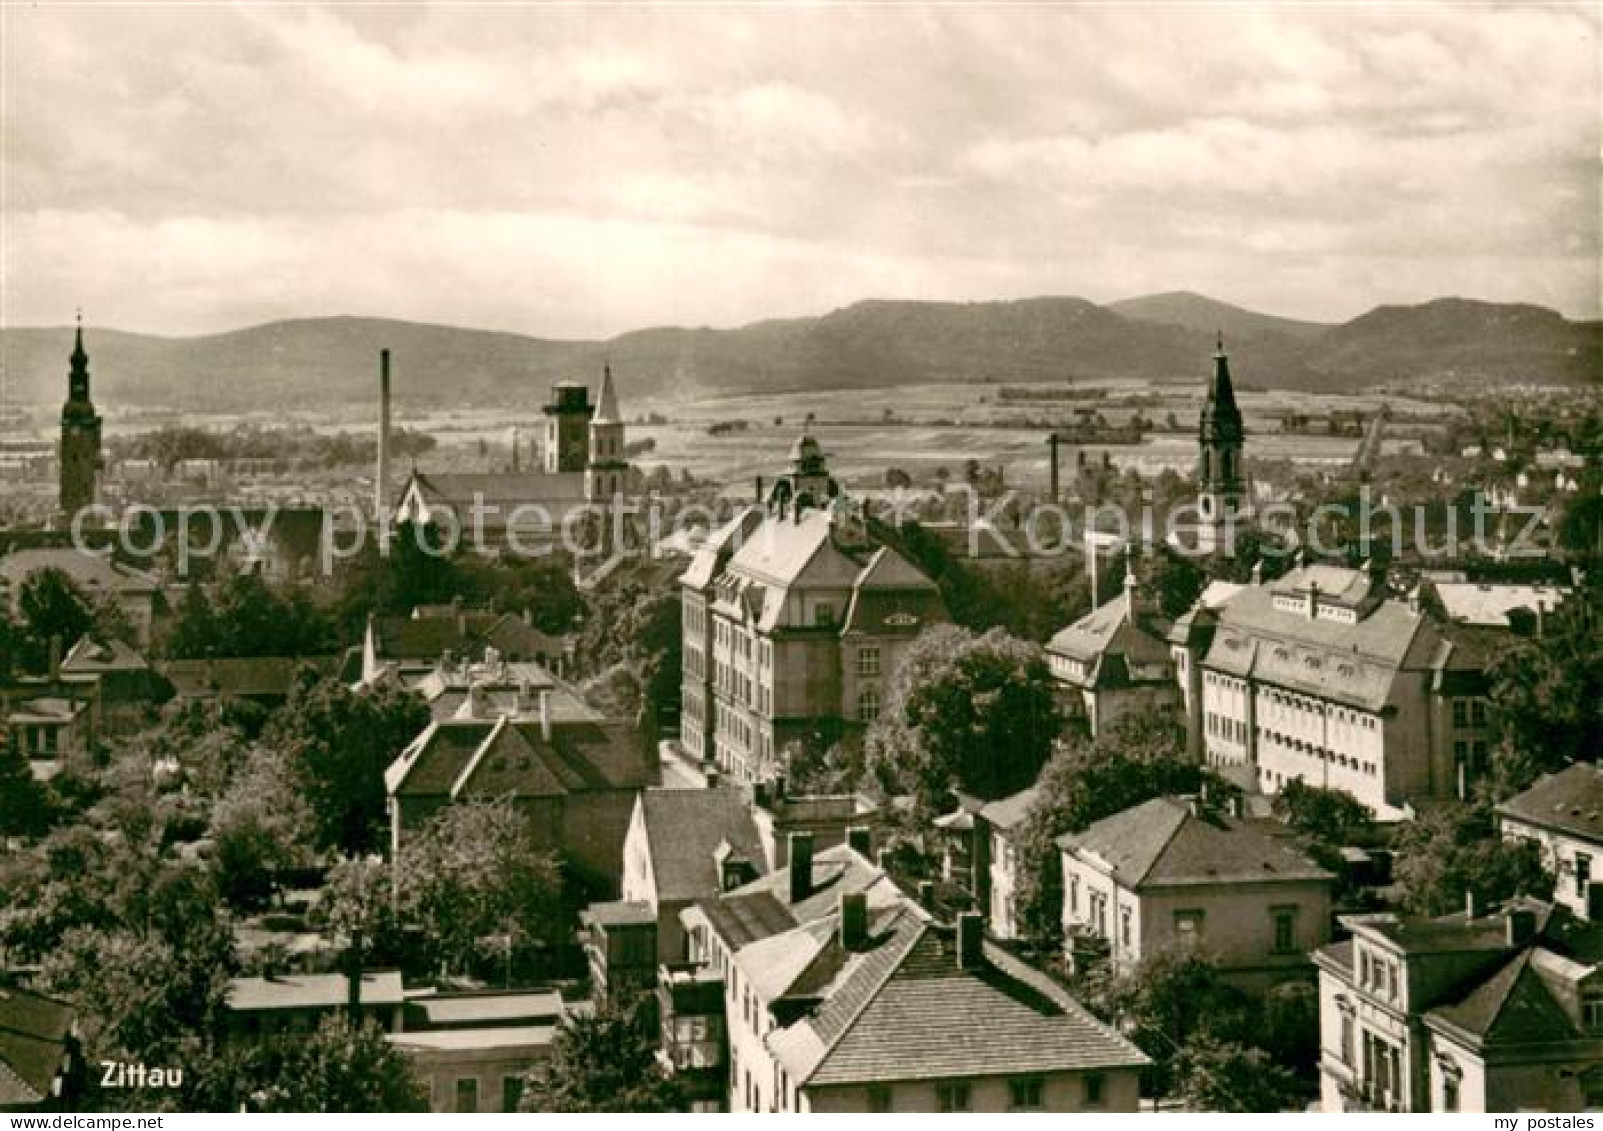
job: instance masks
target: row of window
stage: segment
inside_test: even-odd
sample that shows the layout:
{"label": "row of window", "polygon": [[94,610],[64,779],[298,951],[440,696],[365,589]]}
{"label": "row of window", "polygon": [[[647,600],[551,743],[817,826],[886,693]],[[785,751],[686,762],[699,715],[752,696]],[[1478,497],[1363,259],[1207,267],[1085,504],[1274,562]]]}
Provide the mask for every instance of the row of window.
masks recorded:
{"label": "row of window", "polygon": [[1232,718],[1209,710],[1205,714],[1207,734],[1240,744],[1245,744],[1247,739],[1247,727],[1243,720]]}
{"label": "row of window", "polygon": [[1488,722],[1487,705],[1485,700],[1477,698],[1475,699],[1453,699],[1452,704],[1453,726],[1459,729],[1484,728]]}
{"label": "row of window", "polygon": [[1378,770],[1375,762],[1327,749],[1299,738],[1260,728],[1261,740],[1271,743],[1283,750],[1327,762],[1371,776],[1377,776]]}

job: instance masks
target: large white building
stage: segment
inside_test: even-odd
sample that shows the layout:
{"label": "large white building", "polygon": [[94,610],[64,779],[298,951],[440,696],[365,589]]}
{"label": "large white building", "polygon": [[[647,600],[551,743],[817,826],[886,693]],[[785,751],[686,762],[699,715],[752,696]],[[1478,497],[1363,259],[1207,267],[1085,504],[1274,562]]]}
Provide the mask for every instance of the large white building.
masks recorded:
{"label": "large white building", "polygon": [[1403,817],[1411,801],[1465,796],[1474,776],[1484,768],[1490,741],[1485,672],[1502,632],[1444,622],[1420,599],[1390,597],[1380,572],[1313,564],[1300,566],[1276,581],[1249,585],[1198,606],[1177,622],[1169,637],[1194,747],[1209,765],[1238,774],[1264,793],[1276,793],[1290,780],[1349,792],[1386,819]]}

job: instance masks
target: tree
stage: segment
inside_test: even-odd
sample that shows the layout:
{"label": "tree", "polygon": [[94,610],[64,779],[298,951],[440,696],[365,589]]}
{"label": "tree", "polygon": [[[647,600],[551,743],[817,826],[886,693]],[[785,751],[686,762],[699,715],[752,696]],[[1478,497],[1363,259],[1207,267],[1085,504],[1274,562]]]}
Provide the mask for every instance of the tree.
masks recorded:
{"label": "tree", "polygon": [[960,789],[984,798],[1001,798],[1032,784],[1062,727],[1053,682],[1039,649],[995,629],[979,637],[956,626],[942,625],[928,629],[913,642],[891,677],[884,714],[867,735],[869,761],[879,779],[898,791],[912,792],[926,812],[942,808],[951,790]]}
{"label": "tree", "polygon": [[298,685],[268,730],[266,741],[285,750],[304,789],[318,826],[320,844],[352,854],[364,854],[382,846],[386,798],[383,774],[391,762],[431,720],[426,706],[414,693],[388,685],[355,692],[334,679],[318,683]]}
{"label": "tree", "polygon": [[[1502,651],[1490,671],[1490,705],[1502,738],[1494,758],[1492,787],[1499,801],[1528,787],[1542,773],[1555,771],[1572,761],[1593,759],[1603,747],[1603,642],[1586,624],[1586,618],[1578,613],[1567,617],[1557,615],[1551,632],[1517,642]],[[1572,599],[1579,605],[1593,598],[1592,592],[1581,592]]]}
{"label": "tree", "polygon": [[1235,1113],[1263,1113],[1295,1110],[1300,1092],[1295,1076],[1263,1049],[1205,1038],[1186,1047],[1175,1063],[1176,1088],[1188,1111]]}
{"label": "tree", "polygon": [[601,1002],[593,1013],[570,1016],[555,1040],[550,1064],[533,1069],[526,1078],[520,1110],[524,1112],[564,1113],[657,1113],[683,1110],[683,1092],[677,1080],[666,1072],[657,1056],[657,1039],[644,998],[624,1001],[609,998]]}
{"label": "tree", "polygon": [[230,906],[245,913],[263,908],[278,889],[282,873],[310,863],[317,826],[292,769],[283,753],[268,746],[254,748],[213,809],[210,834],[214,842],[212,865],[221,895]]}
{"label": "tree", "polygon": [[427,1093],[413,1074],[405,1056],[388,1039],[381,1025],[370,1019],[355,1021],[343,1013],[327,1016],[311,1035],[254,1042],[222,1050],[203,1071],[192,1074],[198,1083],[188,1105],[190,1110],[269,1112],[372,1113],[428,1111]]}
{"label": "tree", "polygon": [[22,583],[17,597],[21,642],[19,650],[25,666],[37,670],[43,667],[53,645],[64,652],[86,635],[93,633],[112,639],[128,639],[130,632],[126,617],[111,601],[97,602],[84,592],[66,572],[54,567],[45,567],[29,574]]}
{"label": "tree", "polygon": [[1495,816],[1489,804],[1448,804],[1402,825],[1397,835],[1394,874],[1405,909],[1415,914],[1437,916],[1464,908],[1467,894],[1482,908],[1518,895],[1550,898],[1555,879],[1544,870],[1539,847],[1533,841],[1505,841],[1498,835]]}
{"label": "tree", "polygon": [[200,659],[222,653],[220,634],[216,613],[203,587],[197,582],[191,581],[178,605],[176,621],[166,641],[166,654],[175,659]]}
{"label": "tree", "polygon": [[514,951],[559,940],[567,925],[560,868],[556,857],[535,847],[524,817],[510,800],[454,804],[442,809],[403,844],[396,864],[403,915],[422,928],[433,958],[449,970],[466,970],[480,952],[481,942],[493,935],[503,938],[508,963]]}
{"label": "tree", "polygon": [[0,844],[8,837],[32,837],[41,835],[48,828],[51,816],[48,791],[34,778],[27,759],[19,745],[8,742],[4,734],[0,734]]}
{"label": "tree", "polygon": [[1345,791],[1308,785],[1299,777],[1288,782],[1274,800],[1274,814],[1306,839],[1311,857],[1324,868],[1335,870],[1341,865],[1339,849],[1352,843],[1371,826],[1374,811]]}

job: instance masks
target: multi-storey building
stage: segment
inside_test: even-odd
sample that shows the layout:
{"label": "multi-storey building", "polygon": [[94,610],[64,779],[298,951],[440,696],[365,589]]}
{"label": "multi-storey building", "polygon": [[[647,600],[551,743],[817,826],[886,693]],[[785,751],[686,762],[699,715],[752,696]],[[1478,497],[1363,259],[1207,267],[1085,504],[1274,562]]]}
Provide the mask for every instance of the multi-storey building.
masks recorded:
{"label": "multi-storey building", "polygon": [[1118,969],[1127,970],[1153,955],[1177,951],[1205,955],[1240,984],[1261,985],[1310,974],[1306,953],[1329,940],[1332,876],[1306,857],[1287,836],[1196,800],[1160,796],[1057,839],[1062,858],[1064,933],[1072,956],[1080,939],[1093,939]]}
{"label": "multi-storey building", "polygon": [[925,626],[948,619],[937,586],[892,549],[872,543],[861,519],[842,496],[816,441],[805,435],[793,447],[791,472],[775,481],[763,509],[739,516],[701,549],[680,580],[685,595],[683,723],[687,747],[741,781],[756,781],[778,771],[777,758],[790,741],[829,743],[848,728],[874,722],[882,706],[887,680],[907,646]]}
{"label": "multi-storey building", "polygon": [[[1055,982],[983,939],[982,916],[969,912],[952,925],[937,922],[923,905],[906,897],[882,871],[848,844],[816,853],[799,833],[786,868],[683,912],[703,986],[721,981],[727,1049],[727,1107],[733,1111],[825,1112],[954,1111],[1135,1111],[1144,1055],[1123,1037],[1094,1019]],[[664,972],[678,984],[689,971]]]}
{"label": "multi-storey building", "polygon": [[1136,574],[1133,559],[1128,556],[1124,592],[1055,634],[1046,646],[1047,658],[1066,716],[1094,736],[1121,720],[1135,715],[1172,710],[1179,701],[1166,636],[1169,626],[1161,620],[1154,597]]}
{"label": "multi-storey building", "polygon": [[1499,1111],[1575,1111],[1603,1106],[1603,977],[1596,929],[1574,919],[1562,906],[1520,900],[1494,915],[1476,915],[1473,909],[1431,920],[1384,914],[1343,918],[1353,937],[1315,952],[1320,988],[1321,1100],[1326,1111],[1476,1112]]}
{"label": "multi-storey building", "polygon": [[1275,793],[1290,780],[1347,791],[1387,819],[1402,817],[1411,801],[1465,796],[1486,754],[1486,672],[1498,631],[1443,623],[1420,600],[1389,597],[1381,573],[1313,563],[1300,566],[1275,582],[1250,584],[1180,619],[1170,637],[1195,747],[1208,764],[1223,769],[1245,769],[1262,793]]}

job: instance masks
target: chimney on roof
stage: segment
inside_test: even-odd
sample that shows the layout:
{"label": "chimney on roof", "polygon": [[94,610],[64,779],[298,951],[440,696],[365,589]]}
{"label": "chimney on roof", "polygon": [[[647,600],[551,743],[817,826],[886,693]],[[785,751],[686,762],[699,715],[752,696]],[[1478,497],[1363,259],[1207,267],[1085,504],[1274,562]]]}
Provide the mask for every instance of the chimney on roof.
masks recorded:
{"label": "chimney on roof", "polygon": [[866,893],[861,891],[843,891],[840,896],[839,911],[840,940],[844,951],[855,952],[865,949],[868,938],[868,914]]}
{"label": "chimney on roof", "polygon": [[960,969],[971,970],[979,968],[983,962],[983,916],[978,911],[966,911],[958,914],[956,926],[957,962]]}
{"label": "chimney on roof", "polygon": [[873,859],[872,830],[867,826],[852,826],[846,830],[846,842],[851,849],[860,855],[868,859]]}
{"label": "chimney on roof", "polygon": [[813,835],[809,832],[794,832],[789,835],[789,899],[792,904],[805,900],[813,891]]}
{"label": "chimney on roof", "polygon": [[1521,907],[1508,909],[1505,915],[1505,940],[1508,946],[1513,947],[1523,946],[1535,937],[1536,919],[1535,913],[1530,909]]}
{"label": "chimney on roof", "polygon": [[1477,910],[1475,897],[1473,889],[1466,889],[1465,900],[1465,910],[1466,920],[1471,921],[1475,919]]}
{"label": "chimney on roof", "polygon": [[540,687],[538,694],[540,729],[542,740],[549,743],[552,737],[552,724],[550,704],[550,689],[546,687]]}
{"label": "chimney on roof", "polygon": [[755,500],[757,504],[761,505],[764,498],[764,479],[760,474],[755,477]]}
{"label": "chimney on roof", "polygon": [[928,879],[918,881],[917,890],[918,902],[924,910],[933,912],[935,908],[935,885],[933,881]]}
{"label": "chimney on roof", "polygon": [[48,673],[49,679],[53,684],[59,680],[62,657],[62,638],[58,635],[52,635],[49,640],[48,649]]}
{"label": "chimney on roof", "polygon": [[1318,608],[1319,588],[1317,581],[1310,580],[1308,591],[1306,609],[1308,618],[1313,619],[1317,617]]}
{"label": "chimney on roof", "polygon": [[1588,884],[1586,917],[1589,921],[1598,922],[1603,922],[1603,882],[1594,881]]}

